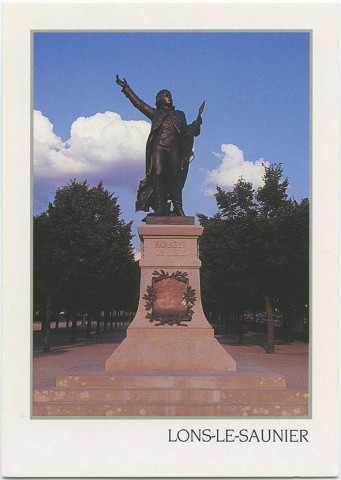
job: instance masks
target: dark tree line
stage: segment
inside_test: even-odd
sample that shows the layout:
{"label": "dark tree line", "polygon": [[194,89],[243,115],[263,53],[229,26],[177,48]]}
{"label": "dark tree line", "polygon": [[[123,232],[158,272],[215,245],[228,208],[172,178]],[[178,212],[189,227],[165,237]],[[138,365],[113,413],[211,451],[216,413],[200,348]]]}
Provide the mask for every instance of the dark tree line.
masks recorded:
{"label": "dark tree line", "polygon": [[[294,309],[302,312],[309,299],[309,203],[307,198],[299,202],[287,196],[288,180],[284,179],[281,164],[265,167],[264,185],[257,190],[241,177],[230,192],[217,187],[216,197],[218,212],[210,218],[198,213],[200,224],[205,228],[200,240],[202,299],[205,312],[233,314],[242,337],[242,322],[244,311],[257,312],[267,310],[268,343],[267,348],[269,353],[274,352],[274,331],[273,312],[275,304],[284,315]],[[49,350],[49,325],[59,312],[66,311],[72,323],[70,341],[76,341],[77,313],[87,313],[89,319],[99,320],[99,313],[105,311],[104,323],[108,320],[108,312],[115,310],[135,311],[138,300],[139,268],[134,259],[131,243],[131,222],[126,224],[120,217],[121,213],[115,196],[103,188],[102,182],[90,189],[88,183],[73,180],[68,185],[58,189],[47,210],[34,218],[33,266],[34,298],[34,311],[39,311],[46,327],[44,349]],[[88,337],[92,321],[88,321]]]}
{"label": "dark tree line", "polygon": [[264,185],[255,191],[252,184],[240,178],[231,192],[217,187],[216,199],[219,212],[210,218],[202,214],[198,215],[200,223],[205,228],[200,241],[200,252],[202,261],[201,278],[204,310],[212,312],[223,312],[234,314],[241,333],[243,313],[247,311],[266,311],[268,336],[267,349],[269,353],[274,353],[274,326],[273,317],[274,303],[284,313],[294,309],[303,311],[309,300],[309,202],[306,198],[299,202],[287,196],[288,179],[282,180],[282,164],[274,164],[269,167],[265,166]]}
{"label": "dark tree line", "polygon": [[[33,238],[33,251],[34,311],[40,311],[45,322],[45,350],[49,350],[49,328],[51,316],[55,316],[61,311],[67,311],[72,320],[70,342],[75,342],[78,313],[86,313],[90,319],[99,319],[100,312],[104,311],[106,321],[111,310],[135,310],[138,297],[138,266],[134,259],[131,243],[132,236],[131,229],[132,222],[126,224],[120,217],[121,213],[116,196],[104,189],[101,181],[96,187],[90,188],[86,181],[80,182],[73,180],[68,185],[57,189],[53,203],[49,204],[48,209],[40,215],[34,217]],[[88,336],[90,333],[91,321],[88,321]]]}

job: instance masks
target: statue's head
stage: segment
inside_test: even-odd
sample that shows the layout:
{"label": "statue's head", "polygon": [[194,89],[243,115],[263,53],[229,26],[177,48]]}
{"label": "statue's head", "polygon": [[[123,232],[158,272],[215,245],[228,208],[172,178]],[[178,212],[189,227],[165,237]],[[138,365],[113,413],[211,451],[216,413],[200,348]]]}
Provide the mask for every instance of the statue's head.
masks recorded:
{"label": "statue's head", "polygon": [[171,94],[169,90],[163,89],[157,93],[156,100],[156,105],[157,109],[159,109],[163,106],[173,106],[173,102]]}

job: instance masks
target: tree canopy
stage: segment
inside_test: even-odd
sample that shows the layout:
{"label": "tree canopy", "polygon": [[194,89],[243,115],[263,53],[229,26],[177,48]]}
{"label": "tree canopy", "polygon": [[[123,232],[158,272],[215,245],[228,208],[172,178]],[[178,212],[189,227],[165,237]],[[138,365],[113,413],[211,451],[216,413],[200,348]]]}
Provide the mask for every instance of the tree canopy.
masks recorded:
{"label": "tree canopy", "polygon": [[[202,271],[201,275],[204,309],[211,311],[230,312],[239,315],[247,310],[256,311],[267,309],[269,317],[273,301],[280,305],[282,309],[301,308],[308,303],[309,267],[309,199],[303,199],[300,203],[287,197],[288,179],[282,179],[283,172],[281,164],[273,164],[265,167],[264,185],[255,191],[252,184],[240,178],[230,192],[217,187],[216,197],[218,212],[210,218],[198,213],[200,224],[205,227],[200,243],[200,250],[202,262]],[[268,319],[269,327],[273,319]],[[274,349],[270,344],[269,349]]]}
{"label": "tree canopy", "polygon": [[51,306],[58,311],[63,309],[73,312],[86,312],[113,309],[134,309],[137,298],[137,278],[132,246],[131,222],[126,224],[120,217],[121,213],[116,197],[104,188],[101,181],[97,186],[90,188],[87,181],[79,182],[74,179],[68,185],[57,189],[54,200],[43,213],[34,217],[34,298],[36,308],[44,310],[44,304],[47,294],[51,295]]}

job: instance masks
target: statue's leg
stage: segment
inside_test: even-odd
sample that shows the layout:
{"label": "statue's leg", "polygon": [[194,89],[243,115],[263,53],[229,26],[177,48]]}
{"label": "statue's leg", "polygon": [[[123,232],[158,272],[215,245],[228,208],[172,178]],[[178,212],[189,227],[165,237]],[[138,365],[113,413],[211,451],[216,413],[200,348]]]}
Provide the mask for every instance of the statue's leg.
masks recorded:
{"label": "statue's leg", "polygon": [[178,216],[185,216],[182,205],[182,190],[181,167],[181,160],[180,155],[177,149],[169,149],[168,160],[169,172],[171,179],[171,197],[173,205],[173,212]]}
{"label": "statue's leg", "polygon": [[153,187],[155,191],[156,201],[157,206],[154,215],[159,216],[163,216],[167,214],[168,208],[167,210],[166,189],[167,176],[166,165],[167,160],[165,151],[160,145],[156,144],[153,148],[152,156],[153,166]]}

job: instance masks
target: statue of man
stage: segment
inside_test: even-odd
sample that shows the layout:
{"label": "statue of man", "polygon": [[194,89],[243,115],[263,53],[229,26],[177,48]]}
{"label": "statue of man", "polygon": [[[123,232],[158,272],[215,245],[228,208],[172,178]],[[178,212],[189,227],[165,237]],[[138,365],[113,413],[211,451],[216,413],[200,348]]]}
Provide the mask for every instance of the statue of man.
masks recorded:
{"label": "statue of man", "polygon": [[[135,107],[150,119],[152,124],[146,147],[146,177],[140,183],[137,195],[136,211],[142,210],[148,212],[152,207],[155,216],[167,216],[171,215],[184,216],[182,201],[182,190],[186,180],[190,158],[193,154],[192,150],[195,137],[200,134],[200,126],[202,122],[201,115],[203,111],[205,102],[201,105],[197,119],[192,124],[187,125],[184,112],[174,109],[171,93],[167,90],[161,90],[156,97],[156,108],[151,107],[140,99],[129,86],[125,78],[121,81],[116,74],[116,83],[122,87],[122,91]],[[173,211],[170,211],[170,200],[173,205]]]}

